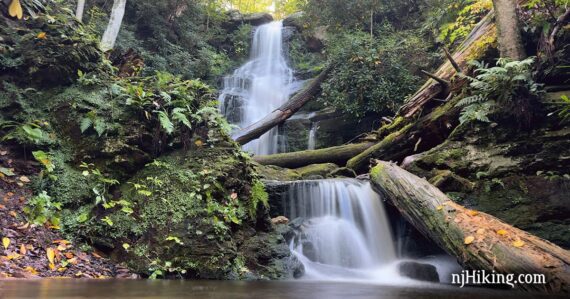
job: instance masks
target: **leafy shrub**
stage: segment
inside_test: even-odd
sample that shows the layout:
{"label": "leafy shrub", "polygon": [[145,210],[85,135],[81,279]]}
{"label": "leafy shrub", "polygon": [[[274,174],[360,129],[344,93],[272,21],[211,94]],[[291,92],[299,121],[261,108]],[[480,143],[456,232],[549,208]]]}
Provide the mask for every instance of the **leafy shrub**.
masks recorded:
{"label": "leafy shrub", "polygon": [[348,32],[333,39],[333,43],[329,45],[330,57],[335,66],[328,78],[322,85],[322,94],[319,101],[360,118],[367,113],[391,114],[395,112],[406,96],[412,93],[418,86],[421,81],[420,77],[413,75],[418,67],[425,66],[430,60],[425,46],[421,39],[417,37],[415,31],[401,32],[396,33],[390,26],[386,26],[381,34],[377,37],[371,38],[369,34],[362,32]]}
{"label": "leafy shrub", "polygon": [[512,117],[522,126],[529,126],[535,112],[534,106],[536,106],[539,98],[542,94],[541,85],[535,82],[532,75],[532,67],[534,62],[534,58],[529,58],[522,61],[513,61],[506,59],[498,59],[496,67],[490,67],[484,63],[475,61],[470,63],[477,68],[475,77],[466,76],[471,82],[469,86],[472,95],[464,98],[457,103],[457,106],[462,107],[460,119],[460,123],[476,120],[486,122],[490,122],[489,116],[495,114],[501,114]]}

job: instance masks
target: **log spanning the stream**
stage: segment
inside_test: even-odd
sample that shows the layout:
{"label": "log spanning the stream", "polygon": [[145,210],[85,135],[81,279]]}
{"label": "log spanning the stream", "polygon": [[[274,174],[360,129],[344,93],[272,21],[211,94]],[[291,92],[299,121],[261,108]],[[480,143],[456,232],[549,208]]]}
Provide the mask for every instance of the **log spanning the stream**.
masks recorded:
{"label": "log spanning the stream", "polygon": [[520,284],[516,286],[528,291],[570,292],[570,252],[542,239],[507,224],[488,214],[467,209],[451,200],[441,191],[426,181],[388,162],[378,161],[378,165],[371,170],[372,185],[390,202],[396,207],[408,222],[450,254],[456,257],[461,264],[470,269],[509,274],[545,274],[546,284]]}
{"label": "log spanning the stream", "polygon": [[271,129],[287,120],[308,102],[320,90],[320,86],[325,80],[333,66],[329,65],[315,78],[304,88],[283,105],[272,112],[259,121],[239,131],[234,137],[235,141],[242,145],[258,138]]}
{"label": "log spanning the stream", "polygon": [[364,143],[350,144],[314,150],[309,150],[287,153],[268,155],[254,156],[253,160],[263,165],[272,165],[289,168],[296,168],[312,164],[325,163],[334,163],[338,165],[344,165],[344,163],[354,156],[372,146],[375,143],[365,142]]}

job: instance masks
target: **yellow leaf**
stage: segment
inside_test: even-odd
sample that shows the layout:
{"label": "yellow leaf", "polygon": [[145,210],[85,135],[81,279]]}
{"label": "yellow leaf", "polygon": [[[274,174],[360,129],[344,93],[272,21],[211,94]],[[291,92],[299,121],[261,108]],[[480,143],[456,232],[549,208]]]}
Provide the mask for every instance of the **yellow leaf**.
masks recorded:
{"label": "yellow leaf", "polygon": [[484,234],[485,230],[486,229],[481,228],[477,230],[477,234]]}
{"label": "yellow leaf", "polygon": [[22,176],[18,179],[22,182],[27,183],[31,182],[30,181],[30,179],[26,176]]}
{"label": "yellow leaf", "polygon": [[439,207],[438,205],[436,209],[438,210],[438,211],[443,209],[443,207],[441,204]]}
{"label": "yellow leaf", "polygon": [[9,8],[9,15],[13,17],[17,17],[18,19],[22,19],[23,15],[23,11],[19,0],[13,0],[10,5]]}
{"label": "yellow leaf", "polygon": [[50,263],[50,264],[54,264],[55,254],[55,252],[53,248],[48,248],[46,251],[47,257]]}
{"label": "yellow leaf", "polygon": [[11,241],[9,238],[5,237],[3,238],[2,239],[2,243],[5,249],[8,249],[9,245],[10,245]]}
{"label": "yellow leaf", "polygon": [[525,244],[525,242],[519,239],[515,241],[512,244],[513,246],[518,248],[524,246]]}
{"label": "yellow leaf", "polygon": [[497,229],[496,233],[502,236],[507,234],[507,231],[502,229],[498,230]]}
{"label": "yellow leaf", "polygon": [[199,147],[203,146],[203,142],[200,140],[196,140],[195,143],[195,145]]}
{"label": "yellow leaf", "polygon": [[466,212],[468,213],[467,214],[471,216],[475,216],[479,214],[479,213],[478,211],[470,210]]}
{"label": "yellow leaf", "polygon": [[464,244],[467,245],[471,244],[475,239],[473,236],[469,236],[464,239]]}
{"label": "yellow leaf", "polygon": [[24,270],[34,275],[37,275],[38,274],[37,270],[30,266],[28,266],[24,268]]}
{"label": "yellow leaf", "polygon": [[9,214],[13,217],[17,217],[17,212],[13,211],[10,211]]}
{"label": "yellow leaf", "polygon": [[67,270],[67,268],[63,267],[61,267],[56,270],[59,272],[63,272]]}
{"label": "yellow leaf", "polygon": [[21,244],[20,249],[20,254],[25,255],[26,255],[27,251],[27,250],[24,244]]}
{"label": "yellow leaf", "polygon": [[[38,39],[46,39],[46,32],[40,32],[37,36]],[[50,160],[46,159],[44,159],[40,160],[41,163],[45,165],[46,165],[50,163]]]}
{"label": "yellow leaf", "polygon": [[49,265],[49,269],[53,271],[56,269],[55,264],[54,263],[50,263]]}

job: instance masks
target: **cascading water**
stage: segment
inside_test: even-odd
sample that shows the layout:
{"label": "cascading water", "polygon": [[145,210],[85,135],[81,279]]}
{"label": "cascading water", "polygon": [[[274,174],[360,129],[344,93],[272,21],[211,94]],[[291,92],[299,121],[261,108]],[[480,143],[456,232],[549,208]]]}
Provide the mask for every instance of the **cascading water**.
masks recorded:
{"label": "cascading water", "polygon": [[290,245],[292,250],[305,267],[305,278],[312,279],[363,279],[380,281],[389,278],[391,282],[398,274],[393,265],[396,260],[395,244],[392,238],[386,214],[378,194],[372,190],[369,182],[351,179],[303,181],[291,183],[284,202],[285,215],[292,219],[302,219],[303,223]]}
{"label": "cascading water", "polygon": [[318,122],[313,122],[309,131],[308,138],[308,150],[314,150],[316,145],[316,135],[318,127]]}
{"label": "cascading water", "polygon": [[[242,128],[252,124],[261,119],[287,101],[291,93],[295,91],[293,72],[287,63],[283,52],[282,21],[276,21],[258,27],[254,34],[250,60],[238,69],[230,76],[224,77],[223,89],[219,97],[220,109],[230,122],[235,124]],[[275,127],[257,140],[251,142],[244,146],[244,150],[260,155],[265,154],[271,154],[279,152],[279,137],[278,132]]]}

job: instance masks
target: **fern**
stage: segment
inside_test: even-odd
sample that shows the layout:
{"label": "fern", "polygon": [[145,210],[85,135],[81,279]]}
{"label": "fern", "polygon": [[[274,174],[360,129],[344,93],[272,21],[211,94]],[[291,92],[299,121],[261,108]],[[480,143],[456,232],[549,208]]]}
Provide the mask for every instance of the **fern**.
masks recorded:
{"label": "fern", "polygon": [[464,98],[455,105],[462,108],[460,119],[461,123],[472,121],[490,122],[489,116],[493,114],[501,113],[513,116],[521,123],[530,123],[531,116],[533,109],[529,106],[542,95],[542,85],[535,82],[532,76],[532,68],[535,59],[531,57],[522,61],[512,61],[504,58],[498,59],[496,66],[490,67],[483,62],[472,61],[470,64],[476,68],[475,73],[476,77],[465,76],[470,81],[469,88],[472,95]]}
{"label": "fern", "polygon": [[165,111],[158,111],[158,116],[161,127],[170,135],[171,134],[174,132],[174,125],[171,121],[168,115]]}

